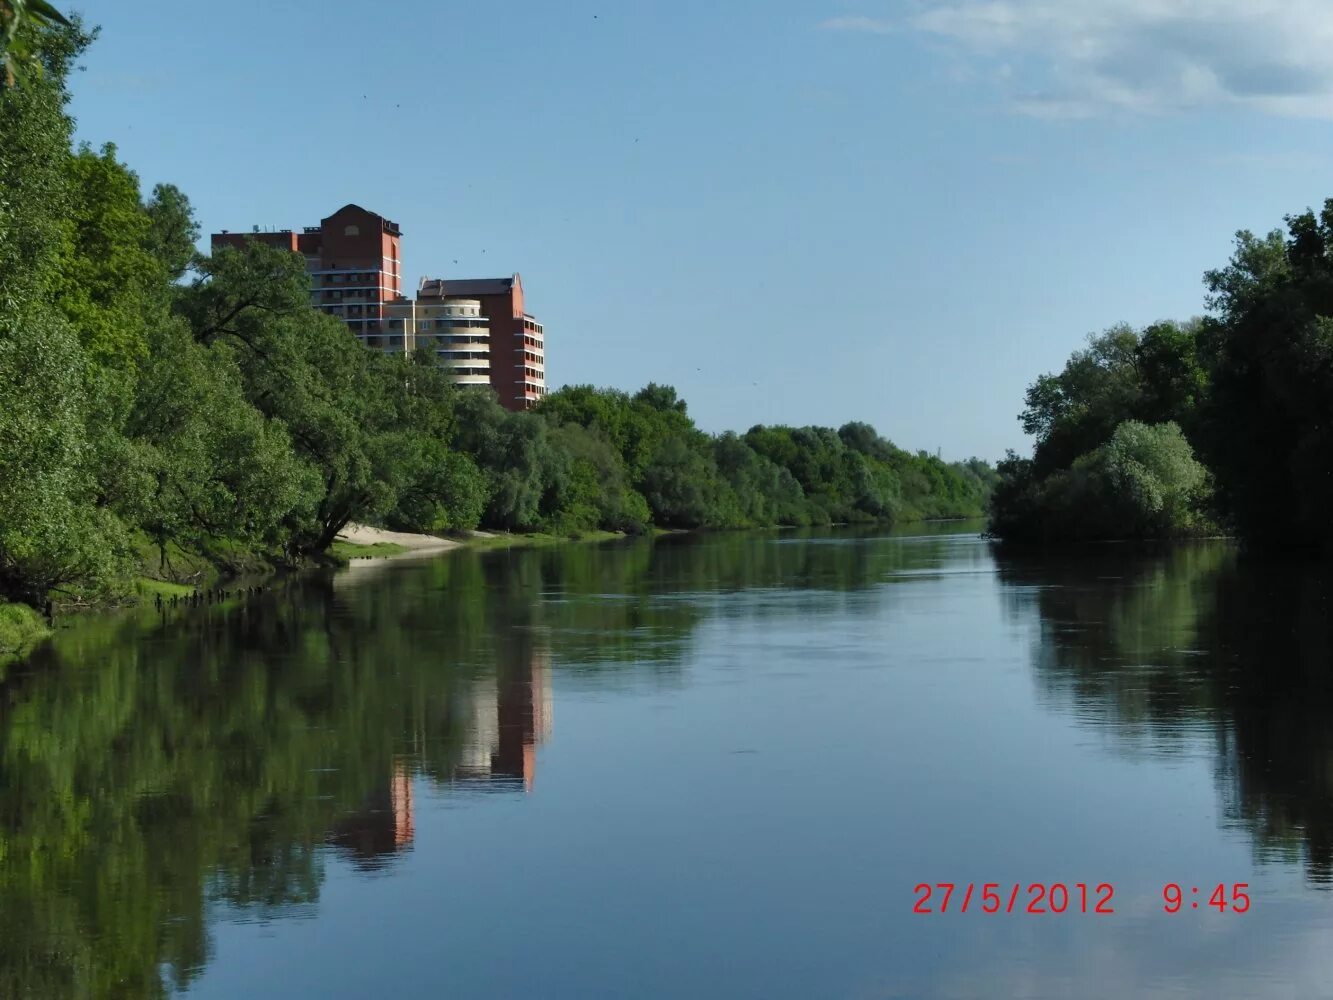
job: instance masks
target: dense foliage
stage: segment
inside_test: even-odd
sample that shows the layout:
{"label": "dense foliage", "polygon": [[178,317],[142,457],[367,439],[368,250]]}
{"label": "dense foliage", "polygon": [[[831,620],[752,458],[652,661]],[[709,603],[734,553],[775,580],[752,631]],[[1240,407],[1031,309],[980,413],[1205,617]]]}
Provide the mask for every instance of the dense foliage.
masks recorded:
{"label": "dense foliage", "polygon": [[1215,317],[1201,331],[1200,344],[1211,374],[1209,401],[1196,444],[1218,482],[1218,509],[1247,541],[1262,547],[1313,546],[1326,552],[1331,548],[1327,517],[1333,497],[1333,201],[1328,201],[1317,218],[1311,211],[1287,218],[1287,236],[1275,231],[1262,239],[1240,232],[1229,266],[1205,276]]}
{"label": "dense foliage", "polygon": [[[1005,538],[1161,537],[1199,531],[1211,521],[1229,529],[1252,547],[1312,549],[1327,553],[1332,546],[1325,516],[1333,501],[1333,199],[1316,215],[1312,210],[1286,218],[1286,229],[1260,237],[1240,231],[1229,265],[1205,274],[1210,315],[1188,324],[1159,323],[1140,332],[1120,326],[1092,339],[1089,347],[1074,354],[1060,374],[1041,376],[1029,389],[1020,422],[1037,439],[1031,460],[1011,454],[999,467],[1000,480],[990,501],[994,532]],[[1130,479],[1090,474],[1112,457],[1105,450],[1129,420],[1159,426],[1156,433],[1133,429],[1138,470]]]}
{"label": "dense foliage", "polygon": [[730,433],[712,437],[697,429],[672,387],[650,385],[634,395],[586,386],[567,387],[545,398],[536,416],[561,428],[578,427],[610,444],[621,460],[624,475],[616,484],[633,510],[642,510],[641,496],[653,523],[668,527],[742,527],[780,524],[802,525],[979,515],[989,488],[990,468],[980,461],[951,465],[924,453],[909,454],[883,439],[868,424],[850,423],[839,429],[755,426],[742,436]]}
{"label": "dense foliage", "polygon": [[0,0],[0,87],[14,87],[29,73],[42,71],[42,62],[31,44],[32,37],[45,25],[69,25],[68,20],[56,9],[44,0]]}
{"label": "dense foliage", "polygon": [[1200,511],[1208,474],[1197,460],[1178,425],[1173,422],[1150,425],[1127,419],[1118,425],[1107,442],[1077,457],[1067,469],[1059,469],[1042,478],[1035,474],[1035,461],[1012,458],[1000,464],[1002,480],[993,497],[992,531],[1004,538],[1087,540],[1119,538],[1161,538],[1193,532],[1208,526]]}
{"label": "dense foliage", "polygon": [[992,472],[983,462],[952,466],[928,455],[902,452],[861,423],[839,429],[765,427],[714,437],[697,428],[673,388],[651,385],[634,395],[579,386],[554,394],[535,412],[509,413],[488,393],[458,390],[428,356],[391,356],[362,349],[342,323],[311,308],[304,258],[254,243],[201,258],[194,249],[200,232],[184,193],[162,184],[146,195],[113,146],[71,149],[72,124],[65,109],[71,63],[92,39],[83,28],[37,17],[16,27],[17,48],[43,67],[0,91],[0,548],[0,596],[40,605],[53,589],[93,595],[122,592],[137,573],[179,578],[198,571],[198,553],[224,566],[316,557],[351,520],[421,531],[458,531],[486,527],[526,532],[758,526],[980,514]]}
{"label": "dense foliage", "polygon": [[991,497],[991,530],[1008,540],[1082,540],[1172,537],[1208,529],[1209,476],[1195,457],[1185,429],[1196,429],[1207,379],[1198,359],[1197,344],[1201,323],[1158,323],[1140,332],[1121,325],[1089,339],[1088,347],[1074,353],[1059,374],[1041,376],[1026,392],[1026,408],[1019,417],[1025,431],[1037,439],[1032,459],[1011,454],[999,464],[999,478]]}

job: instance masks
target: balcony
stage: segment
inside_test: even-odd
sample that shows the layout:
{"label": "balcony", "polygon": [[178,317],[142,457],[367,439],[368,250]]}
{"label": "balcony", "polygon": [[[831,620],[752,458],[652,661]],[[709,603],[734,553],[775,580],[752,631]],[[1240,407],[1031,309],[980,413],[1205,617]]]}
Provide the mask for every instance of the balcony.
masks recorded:
{"label": "balcony", "polygon": [[463,368],[483,368],[489,370],[491,366],[489,357],[470,357],[463,353],[439,350],[435,351],[439,358],[453,366]]}

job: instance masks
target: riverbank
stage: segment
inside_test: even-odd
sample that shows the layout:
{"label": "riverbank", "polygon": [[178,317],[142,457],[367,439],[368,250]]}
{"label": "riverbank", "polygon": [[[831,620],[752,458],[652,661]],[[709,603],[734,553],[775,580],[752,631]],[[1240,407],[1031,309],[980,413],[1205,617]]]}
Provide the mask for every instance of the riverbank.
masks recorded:
{"label": "riverbank", "polygon": [[478,549],[496,549],[541,546],[576,542],[607,541],[627,537],[624,533],[607,531],[588,531],[573,535],[471,531],[452,537],[393,531],[365,525],[351,524],[339,534],[329,554],[337,561],[348,562],[352,560],[396,558],[434,554],[463,548]]}
{"label": "riverbank", "polygon": [[0,600],[0,676],[3,676],[5,665],[25,656],[42,641],[53,633],[39,612],[26,605],[8,603]]}
{"label": "riverbank", "polygon": [[329,553],[336,559],[386,558],[432,552],[441,552],[462,547],[464,541],[423,534],[392,531],[361,524],[349,524],[337,537]]}

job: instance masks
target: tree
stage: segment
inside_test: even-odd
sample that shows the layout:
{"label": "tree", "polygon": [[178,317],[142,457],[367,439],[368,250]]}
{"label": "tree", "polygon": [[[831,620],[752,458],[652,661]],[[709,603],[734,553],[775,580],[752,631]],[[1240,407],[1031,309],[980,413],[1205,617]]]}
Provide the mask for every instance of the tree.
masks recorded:
{"label": "tree", "polygon": [[554,428],[549,435],[551,446],[562,455],[568,473],[562,479],[560,492],[554,499],[552,515],[556,527],[575,530],[595,528],[632,533],[644,532],[650,522],[651,514],[645,498],[630,486],[622,457],[599,430],[590,430],[576,424],[564,424]]}
{"label": "tree", "polygon": [[110,511],[96,505],[86,441],[86,399],[82,378],[83,361],[76,338],[63,318],[51,311],[33,313],[22,319],[0,314],[0,424],[0,595],[39,605],[53,586],[76,580],[96,589],[105,587],[124,568],[129,543],[123,527]]}
{"label": "tree", "polygon": [[198,255],[194,247],[200,235],[200,228],[194,216],[193,209],[186,195],[172,184],[157,184],[146,207],[150,223],[148,249],[166,271],[172,281],[179,281],[194,264]]}
{"label": "tree", "polygon": [[1109,441],[1075,460],[1070,467],[1044,476],[1038,475],[1033,461],[1010,454],[1000,465],[1000,481],[991,500],[992,532],[1007,540],[1052,541],[1180,537],[1211,528],[1203,512],[1207,503],[1208,476],[1176,423],[1150,425],[1127,420],[1118,426]]}
{"label": "tree", "polygon": [[279,422],[290,436],[297,457],[309,466],[318,485],[314,496],[293,506],[287,520],[289,550],[296,555],[324,552],[348,522],[378,518],[394,508],[399,490],[417,479],[431,456],[429,440],[446,429],[440,375],[413,370],[410,362],[365,350],[341,322],[310,309],[308,279],[302,257],[251,242],[242,250],[226,248],[198,265],[199,278],[179,296],[178,308],[199,344],[223,348],[237,363],[247,399],[269,420]]}
{"label": "tree", "polygon": [[550,448],[547,423],[531,413],[513,413],[501,407],[492,392],[470,390],[459,394],[459,409],[453,445],[470,455],[486,476],[488,501],[482,524],[507,530],[531,531],[541,528],[562,489],[560,477],[567,474],[567,467]]}
{"label": "tree", "polygon": [[40,75],[43,68],[40,46],[33,40],[42,30],[55,26],[71,27],[71,23],[56,9],[44,0],[0,0],[0,69],[4,70],[0,78],[0,87],[14,87],[29,73]]}
{"label": "tree", "polygon": [[398,530],[421,532],[452,531],[469,531],[479,527],[490,495],[486,478],[469,455],[441,448],[437,462],[426,470],[421,477],[401,490],[395,508],[385,517],[389,526]]}
{"label": "tree", "polygon": [[1140,392],[1138,350],[1140,343],[1137,333],[1124,324],[1088,338],[1088,348],[1075,352],[1058,375],[1041,375],[1026,392],[1026,406],[1019,419],[1025,433],[1036,437],[1034,460],[1040,475],[1070,466],[1074,459],[1107,441],[1120,421],[1131,418]]}
{"label": "tree", "polygon": [[1246,542],[1259,547],[1330,549],[1326,512],[1333,501],[1333,261],[1328,250],[1333,244],[1333,202],[1328,201],[1317,218],[1312,211],[1287,218],[1287,239],[1277,231],[1260,240],[1248,233],[1238,234],[1230,265],[1208,273],[1206,279],[1214,315],[1206,325],[1200,341],[1212,385],[1200,416],[1199,450],[1216,478],[1219,508]]}
{"label": "tree", "polygon": [[673,437],[665,440],[656,450],[642,477],[642,491],[652,513],[654,523],[667,527],[696,528],[710,524],[710,516],[716,508],[716,466],[680,438]]}
{"label": "tree", "polygon": [[[213,539],[228,539],[276,548],[283,543],[282,527],[289,518],[299,517],[320,485],[311,467],[296,458],[286,426],[268,419],[247,400],[240,367],[223,345],[199,345],[182,322],[171,322],[155,333],[129,428],[147,484],[136,510],[128,511],[156,543],[165,563],[168,542],[204,547]],[[121,478],[132,478],[136,469],[122,468]]]}
{"label": "tree", "polygon": [[126,528],[99,500],[96,478],[97,454],[88,441],[89,420],[95,409],[94,383],[78,331],[53,301],[62,284],[61,266],[67,258],[68,231],[62,215],[71,198],[70,147],[72,124],[65,111],[67,66],[90,39],[76,24],[59,31],[33,33],[20,22],[27,9],[10,3],[2,27],[7,43],[20,38],[32,58],[40,59],[47,72],[26,81],[24,87],[0,86],[0,402],[0,595],[40,604],[51,587],[77,580],[94,589],[104,587],[124,568],[128,546]]}
{"label": "tree", "polygon": [[1187,324],[1161,321],[1143,330],[1135,350],[1137,371],[1139,379],[1139,397],[1132,406],[1134,418],[1149,423],[1175,422],[1183,428],[1192,430],[1195,426],[1197,410],[1204,400],[1208,385],[1208,378],[1199,356],[1199,338],[1204,327],[1202,321],[1195,320]]}

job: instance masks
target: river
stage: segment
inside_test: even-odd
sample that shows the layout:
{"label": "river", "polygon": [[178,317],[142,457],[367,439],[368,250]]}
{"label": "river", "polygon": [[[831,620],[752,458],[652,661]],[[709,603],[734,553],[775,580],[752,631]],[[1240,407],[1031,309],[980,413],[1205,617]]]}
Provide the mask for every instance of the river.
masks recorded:
{"label": "river", "polygon": [[1333,685],[1328,573],[1250,563],[1221,541],[1150,551],[1116,545],[1058,558],[999,553],[971,525],[717,534],[381,561],[295,581],[243,602],[108,618],[67,630],[0,686],[0,997],[626,997],[819,998],[1323,995],[1333,974]]}

